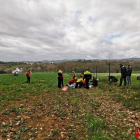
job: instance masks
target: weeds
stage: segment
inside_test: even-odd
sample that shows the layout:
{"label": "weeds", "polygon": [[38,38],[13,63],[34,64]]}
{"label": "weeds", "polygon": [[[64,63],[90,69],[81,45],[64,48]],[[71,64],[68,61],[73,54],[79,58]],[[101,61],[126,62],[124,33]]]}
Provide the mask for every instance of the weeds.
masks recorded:
{"label": "weeds", "polygon": [[109,140],[108,136],[107,135],[105,130],[104,132],[104,130],[106,126],[105,127],[105,122],[101,119],[94,118],[91,114],[89,114],[87,115],[88,125],[88,139],[91,140],[91,139],[96,140],[103,140],[101,139],[105,140]]}
{"label": "weeds", "polygon": [[[109,121],[102,115],[102,111],[98,111],[102,108],[102,103],[100,100],[104,100],[105,103],[109,100],[113,100],[116,103],[121,103],[128,109],[138,111],[140,110],[139,99],[140,101],[138,82],[134,82],[136,79],[136,77],[132,78],[132,86],[123,86],[119,88],[117,87],[118,83],[112,84],[114,83],[108,84],[108,79],[107,74],[103,76],[99,74],[99,85],[98,87],[87,90],[83,88],[79,89],[69,88],[67,92],[61,92],[61,90],[57,88],[57,73],[31,73],[31,84],[25,83],[26,79],[24,73],[19,76],[15,77],[12,75],[0,75],[0,109],[1,113],[0,121],[7,123],[0,123],[0,134],[4,139],[8,139],[8,135],[11,131],[10,139],[37,139],[42,138],[50,139],[81,139],[98,140],[121,139],[132,139],[135,137],[125,134],[127,133],[119,133],[123,130],[120,124],[112,122],[117,127],[111,127]],[[70,73],[63,76],[65,85],[71,77]],[[123,118],[126,118],[128,114],[121,110],[117,113]],[[111,131],[115,131],[114,135],[110,135]],[[106,110],[106,116],[111,115]],[[126,132],[129,127],[124,126]],[[118,117],[116,111],[115,113],[116,117]],[[63,132],[63,138],[60,133]],[[15,126],[16,126],[16,130],[13,130]],[[98,100],[95,100],[97,96]]]}
{"label": "weeds", "polygon": [[58,130],[59,131],[57,128],[56,130],[52,130],[51,133],[51,137],[53,137],[58,134]]}

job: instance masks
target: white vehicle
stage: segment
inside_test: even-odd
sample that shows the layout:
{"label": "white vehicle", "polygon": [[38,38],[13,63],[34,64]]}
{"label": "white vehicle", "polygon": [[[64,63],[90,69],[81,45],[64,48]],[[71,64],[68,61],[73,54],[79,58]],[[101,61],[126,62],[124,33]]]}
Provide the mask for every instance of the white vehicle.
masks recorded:
{"label": "white vehicle", "polygon": [[12,71],[12,72],[14,75],[15,76],[19,75],[20,73],[21,71],[22,73],[22,67],[21,69],[17,68],[15,68],[17,69]]}

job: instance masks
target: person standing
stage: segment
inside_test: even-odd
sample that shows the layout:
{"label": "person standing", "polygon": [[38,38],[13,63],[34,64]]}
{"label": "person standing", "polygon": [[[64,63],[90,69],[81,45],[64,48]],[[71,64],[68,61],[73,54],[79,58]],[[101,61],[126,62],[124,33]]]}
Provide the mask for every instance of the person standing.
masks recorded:
{"label": "person standing", "polygon": [[131,85],[131,76],[132,70],[132,66],[128,65],[127,70],[127,74],[126,78],[127,82],[127,85]]}
{"label": "person standing", "polygon": [[73,78],[77,77],[76,76],[75,71],[73,71]]}
{"label": "person standing", "polygon": [[86,88],[89,89],[89,81],[91,78],[91,74],[89,70],[90,69],[86,69],[86,71],[84,73],[84,79],[86,79]]}
{"label": "person standing", "polygon": [[121,76],[120,80],[120,84],[118,86],[119,88],[122,84],[123,79],[124,80],[124,84],[126,87],[126,81],[127,71],[125,66],[121,64],[120,63]]}
{"label": "person standing", "polygon": [[58,73],[58,77],[57,75],[58,79],[58,88],[61,88],[62,80],[63,80],[62,75],[62,70],[59,70]]}
{"label": "person standing", "polygon": [[27,79],[27,83],[30,83],[30,69],[26,74]]}
{"label": "person standing", "polygon": [[62,88],[64,86],[63,81],[64,77],[63,72],[62,70]]}

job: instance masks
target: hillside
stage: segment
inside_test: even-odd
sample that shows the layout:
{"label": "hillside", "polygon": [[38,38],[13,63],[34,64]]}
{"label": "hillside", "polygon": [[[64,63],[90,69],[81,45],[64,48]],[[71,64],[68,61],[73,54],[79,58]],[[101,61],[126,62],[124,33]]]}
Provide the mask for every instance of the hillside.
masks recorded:
{"label": "hillside", "polygon": [[119,64],[121,63],[125,65],[126,67],[129,63],[132,67],[134,72],[135,71],[140,71],[140,62],[138,61],[115,60],[104,60],[100,61],[96,60],[92,61],[93,60],[79,60],[75,61],[69,61],[56,63],[40,62],[6,62],[0,63],[0,73],[4,72],[7,73],[11,73],[16,67],[24,69],[23,70],[23,72],[25,72],[29,70],[29,69],[33,72],[56,72],[60,69],[63,69],[64,72],[70,72],[70,74],[73,70],[76,72],[80,73],[84,70],[88,68],[89,68],[90,71],[94,73],[97,71],[99,73],[108,73],[109,71],[109,62],[110,64],[110,68],[111,72],[116,73],[117,73],[120,71]]}

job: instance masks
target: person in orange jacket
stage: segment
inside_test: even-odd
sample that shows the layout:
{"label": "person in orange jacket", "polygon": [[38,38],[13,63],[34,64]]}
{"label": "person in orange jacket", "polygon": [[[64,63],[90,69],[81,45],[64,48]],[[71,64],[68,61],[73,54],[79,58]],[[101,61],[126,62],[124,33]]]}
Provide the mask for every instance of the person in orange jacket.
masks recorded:
{"label": "person in orange jacket", "polygon": [[73,70],[73,78],[77,77],[76,76],[75,72]]}
{"label": "person in orange jacket", "polygon": [[30,69],[26,74],[27,79],[27,83],[30,83]]}
{"label": "person in orange jacket", "polygon": [[84,79],[83,82],[84,88],[86,88],[86,79]]}

